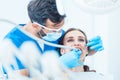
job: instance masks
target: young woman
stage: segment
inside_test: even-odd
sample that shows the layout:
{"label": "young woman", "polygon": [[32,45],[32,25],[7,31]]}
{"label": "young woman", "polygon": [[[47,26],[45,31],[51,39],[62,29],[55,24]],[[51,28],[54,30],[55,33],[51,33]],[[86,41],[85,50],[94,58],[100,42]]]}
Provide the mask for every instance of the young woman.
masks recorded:
{"label": "young woman", "polygon": [[[78,63],[74,62],[73,65],[75,65],[79,63],[80,61],[80,63],[84,63],[85,58],[88,54],[89,47],[86,46],[87,42],[87,36],[86,35],[82,30],[74,28],[69,28],[71,29],[68,29],[64,35],[63,35],[61,40],[60,43],[62,45],[64,45],[77,48],[78,49],[81,51],[81,55],[80,53]],[[69,68],[73,71],[77,72],[81,71],[79,72],[83,71],[82,72],[90,71],[88,66],[81,64],[79,65],[81,66],[71,67]],[[72,52],[72,50],[63,48],[61,48],[60,50],[59,48],[60,55],[63,56],[64,54],[68,54]],[[73,52],[72,54],[74,54]],[[70,56],[69,58],[71,58]]]}

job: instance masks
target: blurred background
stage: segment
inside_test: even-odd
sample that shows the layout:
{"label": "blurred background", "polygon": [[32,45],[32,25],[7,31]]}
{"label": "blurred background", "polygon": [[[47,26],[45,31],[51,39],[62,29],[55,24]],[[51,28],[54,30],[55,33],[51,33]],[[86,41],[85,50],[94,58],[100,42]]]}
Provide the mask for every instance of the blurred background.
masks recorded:
{"label": "blurred background", "polygon": [[[120,24],[120,7],[118,3],[117,6],[113,7],[113,5],[115,4],[115,1],[116,1],[117,4],[117,1],[118,0],[105,0],[108,1],[114,1],[114,4],[112,4],[106,2],[106,4],[102,5],[101,4],[103,4],[103,2],[100,4],[94,2],[96,1],[94,0],[91,0],[97,5],[93,5],[93,7],[91,8],[89,7],[93,4],[88,0],[83,0],[87,2],[85,3],[90,5],[88,6],[81,6],[81,3],[76,2],[81,0],[63,0],[64,9],[67,16],[66,19],[65,27],[64,28],[65,30],[71,27],[76,27],[82,29],[87,34],[88,38],[89,39],[90,39],[95,36],[99,35],[102,38],[104,47],[105,48],[103,51],[99,52],[93,56],[90,56],[86,58],[86,60],[85,64],[89,65],[91,69],[94,69],[99,73],[110,76],[111,77],[115,79],[113,80],[119,80],[120,78],[120,70],[119,72],[120,64],[120,53],[119,55],[120,49],[119,50],[120,44],[120,38],[119,36],[120,32],[119,28]],[[12,28],[14,27],[14,25],[7,23],[6,23],[1,20],[5,19],[9,20],[17,24],[23,23],[21,24],[25,24],[30,21],[29,20],[27,13],[27,5],[30,0],[0,0],[0,39],[2,39],[5,34]],[[104,8],[99,8],[102,6]],[[100,0],[96,0],[97,1],[99,1]],[[107,7],[105,5],[107,4]],[[109,6],[110,6],[110,8],[108,8]],[[119,0],[118,2],[119,3]]]}

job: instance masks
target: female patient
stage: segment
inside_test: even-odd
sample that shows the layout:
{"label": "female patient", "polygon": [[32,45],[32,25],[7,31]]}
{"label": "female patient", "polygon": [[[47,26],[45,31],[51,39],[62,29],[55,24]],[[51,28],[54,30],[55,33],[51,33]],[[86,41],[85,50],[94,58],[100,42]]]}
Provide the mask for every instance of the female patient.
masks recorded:
{"label": "female patient", "polygon": [[[62,40],[60,42],[61,45],[64,45],[77,48],[78,49],[82,52],[81,53],[79,52],[80,53],[78,63],[79,61],[80,65],[75,67],[70,67],[72,71],[79,72],[79,71],[82,72],[90,71],[88,66],[84,65],[83,65],[85,58],[86,57],[88,53],[88,49],[90,48],[86,47],[87,41],[87,36],[86,35],[82,30],[74,28],[70,28],[70,30],[69,28],[63,36],[62,35]],[[60,50],[59,48],[60,55],[64,56],[62,55],[67,54],[71,52],[72,52],[72,50],[63,48],[61,48]]]}

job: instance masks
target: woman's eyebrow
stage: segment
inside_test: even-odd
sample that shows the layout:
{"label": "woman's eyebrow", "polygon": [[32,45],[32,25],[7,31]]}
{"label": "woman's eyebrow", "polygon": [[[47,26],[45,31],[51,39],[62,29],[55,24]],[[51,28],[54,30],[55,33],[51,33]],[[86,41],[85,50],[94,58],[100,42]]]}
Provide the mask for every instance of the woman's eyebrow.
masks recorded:
{"label": "woman's eyebrow", "polygon": [[64,42],[65,41],[69,39],[73,39],[73,37],[71,36],[69,37],[64,38]]}
{"label": "woman's eyebrow", "polygon": [[70,36],[64,39],[69,39],[70,37],[70,39],[74,37],[72,36]]}
{"label": "woman's eyebrow", "polygon": [[86,38],[83,36],[77,36],[80,38]]}

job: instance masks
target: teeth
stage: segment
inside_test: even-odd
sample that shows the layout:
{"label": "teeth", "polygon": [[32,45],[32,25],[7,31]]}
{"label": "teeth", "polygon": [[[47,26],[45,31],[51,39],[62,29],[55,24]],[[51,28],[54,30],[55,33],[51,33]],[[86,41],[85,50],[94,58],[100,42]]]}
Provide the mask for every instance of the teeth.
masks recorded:
{"label": "teeth", "polygon": [[[79,48],[75,48],[77,50],[81,50]],[[75,50],[73,49],[69,50],[71,51]]]}

